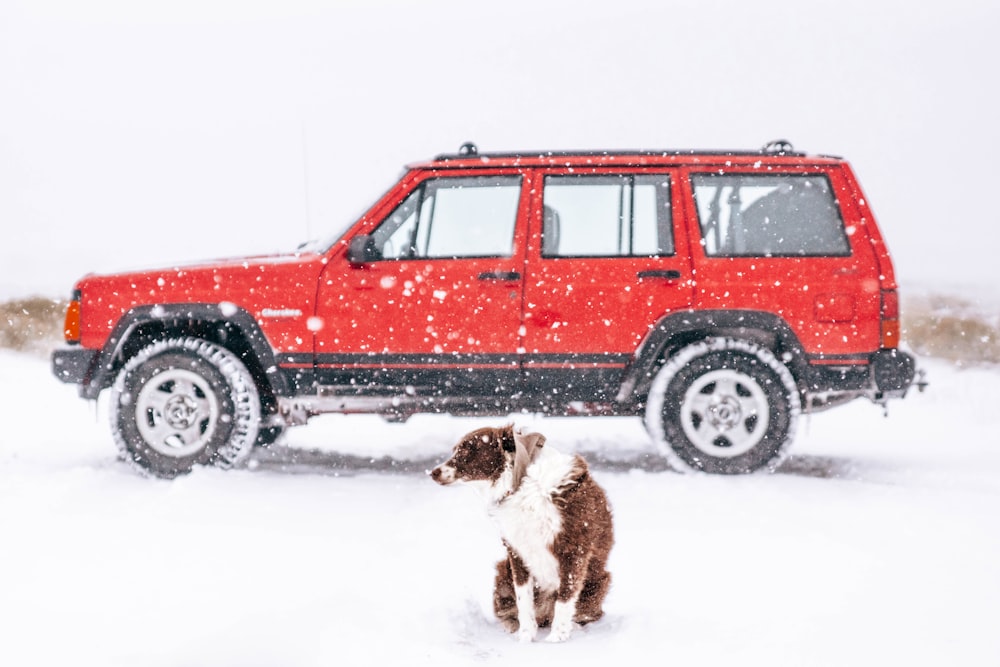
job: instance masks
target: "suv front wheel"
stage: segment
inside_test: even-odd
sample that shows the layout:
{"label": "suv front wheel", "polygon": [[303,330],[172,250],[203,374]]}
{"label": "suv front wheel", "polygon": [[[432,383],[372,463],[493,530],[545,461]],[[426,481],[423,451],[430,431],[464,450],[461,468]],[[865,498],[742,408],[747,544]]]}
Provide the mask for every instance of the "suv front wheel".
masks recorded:
{"label": "suv front wheel", "polygon": [[728,338],[711,338],[684,347],[671,357],[656,374],[651,386],[646,406],[645,421],[649,433],[673,467],[685,471],[731,474],[749,473],[764,468],[774,471],[792,440],[800,407],[799,391],[789,370],[768,349],[747,341]]}
{"label": "suv front wheel", "polygon": [[145,471],[160,477],[171,478],[188,472],[197,464],[212,464],[226,468],[240,464],[249,455],[257,437],[260,418],[260,399],[251,374],[236,356],[223,348],[198,338],[186,337],[155,342],[141,350],[120,371],[113,386],[110,403],[112,433],[122,456]]}

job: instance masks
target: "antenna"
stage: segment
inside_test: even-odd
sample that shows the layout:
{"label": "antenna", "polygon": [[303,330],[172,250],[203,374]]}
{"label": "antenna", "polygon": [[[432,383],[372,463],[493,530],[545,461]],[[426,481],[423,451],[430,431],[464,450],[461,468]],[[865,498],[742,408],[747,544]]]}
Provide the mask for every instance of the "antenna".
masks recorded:
{"label": "antenna", "polygon": [[307,242],[312,240],[311,227],[311,204],[310,199],[309,176],[308,147],[305,121],[303,117],[301,121],[301,139],[302,161],[305,214],[306,235],[303,241]]}

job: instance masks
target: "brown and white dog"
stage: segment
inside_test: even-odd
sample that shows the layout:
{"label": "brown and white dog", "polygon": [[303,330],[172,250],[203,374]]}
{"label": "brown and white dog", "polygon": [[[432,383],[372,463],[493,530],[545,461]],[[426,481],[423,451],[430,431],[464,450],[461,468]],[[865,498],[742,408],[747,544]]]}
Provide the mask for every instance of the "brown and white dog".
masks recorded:
{"label": "brown and white dog", "polygon": [[459,482],[474,486],[485,499],[488,512],[498,526],[509,556],[498,563],[494,594],[494,612],[509,631],[517,633],[520,641],[533,641],[539,627],[552,626],[546,641],[559,642],[568,639],[575,623],[583,624],[598,620],[603,614],[602,605],[611,581],[605,566],[613,543],[612,516],[605,493],[591,477],[585,460],[577,455],[566,455],[546,445],[544,436],[536,433],[522,434],[509,425],[502,428],[483,428],[470,432],[454,447],[453,456],[430,472],[433,479],[444,486]]}

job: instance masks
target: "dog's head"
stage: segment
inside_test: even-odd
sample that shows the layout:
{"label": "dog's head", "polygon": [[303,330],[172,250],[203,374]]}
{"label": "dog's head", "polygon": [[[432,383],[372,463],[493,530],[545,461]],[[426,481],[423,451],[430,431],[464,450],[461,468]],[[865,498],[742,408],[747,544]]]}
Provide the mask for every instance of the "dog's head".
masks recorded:
{"label": "dog's head", "polygon": [[517,489],[526,469],[544,443],[545,437],[537,433],[525,434],[516,431],[511,424],[501,428],[482,428],[466,434],[454,448],[451,458],[431,471],[431,477],[440,484],[449,485],[458,482],[479,482],[490,488],[499,489],[505,492],[512,492]]}

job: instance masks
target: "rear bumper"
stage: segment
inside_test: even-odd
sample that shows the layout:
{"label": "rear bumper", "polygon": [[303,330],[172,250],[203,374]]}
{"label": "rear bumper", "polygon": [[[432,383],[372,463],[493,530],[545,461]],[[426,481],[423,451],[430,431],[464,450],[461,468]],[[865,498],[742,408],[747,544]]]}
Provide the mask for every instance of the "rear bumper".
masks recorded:
{"label": "rear bumper", "polygon": [[821,410],[861,397],[866,397],[877,403],[883,403],[889,399],[905,397],[910,387],[915,386],[922,391],[926,385],[922,373],[917,372],[915,358],[910,354],[897,349],[881,349],[852,364],[842,365],[811,364],[804,377],[806,402],[810,410]]}
{"label": "rear bumper", "polygon": [[63,348],[52,352],[52,372],[62,382],[81,385],[88,381],[91,375],[92,367],[98,351],[84,348]]}

